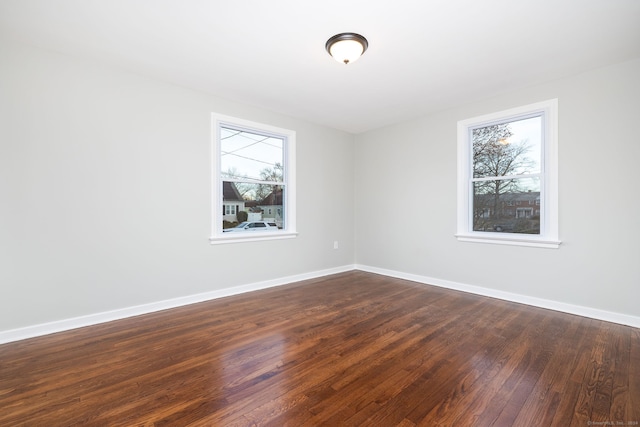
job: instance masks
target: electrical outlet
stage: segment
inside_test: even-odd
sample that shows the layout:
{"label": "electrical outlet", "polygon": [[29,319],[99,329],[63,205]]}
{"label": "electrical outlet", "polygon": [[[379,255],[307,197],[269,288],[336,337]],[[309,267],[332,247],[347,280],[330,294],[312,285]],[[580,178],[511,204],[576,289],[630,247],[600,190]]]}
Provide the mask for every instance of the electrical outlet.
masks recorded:
{"label": "electrical outlet", "polygon": [[333,247],[334,249],[338,249],[339,247],[338,241],[334,241]]}

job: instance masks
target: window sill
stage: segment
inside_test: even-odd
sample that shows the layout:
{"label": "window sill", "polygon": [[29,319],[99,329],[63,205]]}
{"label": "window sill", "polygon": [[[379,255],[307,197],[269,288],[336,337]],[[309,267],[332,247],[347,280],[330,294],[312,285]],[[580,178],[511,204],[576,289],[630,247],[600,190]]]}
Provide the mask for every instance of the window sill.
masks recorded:
{"label": "window sill", "polygon": [[484,233],[480,234],[457,234],[455,235],[458,241],[480,243],[495,244],[517,246],[548,248],[556,249],[560,247],[561,241],[557,240],[551,240],[542,238],[530,237],[524,237],[524,235],[511,234],[507,235],[503,233]]}
{"label": "window sill", "polygon": [[252,232],[248,235],[243,233],[228,233],[221,235],[209,237],[211,245],[224,244],[258,241],[278,240],[295,238],[299,234],[296,232],[287,232],[284,231],[280,232],[268,232],[264,233]]}

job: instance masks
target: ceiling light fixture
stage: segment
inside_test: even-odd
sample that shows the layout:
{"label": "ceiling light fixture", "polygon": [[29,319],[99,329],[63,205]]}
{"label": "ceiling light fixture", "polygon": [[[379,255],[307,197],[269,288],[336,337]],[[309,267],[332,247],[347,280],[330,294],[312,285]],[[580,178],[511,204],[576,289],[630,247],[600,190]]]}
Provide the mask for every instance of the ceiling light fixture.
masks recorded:
{"label": "ceiling light fixture", "polygon": [[341,33],[332,37],[327,41],[325,46],[328,53],[337,61],[346,64],[354,62],[368,49],[368,42],[366,38],[356,33]]}

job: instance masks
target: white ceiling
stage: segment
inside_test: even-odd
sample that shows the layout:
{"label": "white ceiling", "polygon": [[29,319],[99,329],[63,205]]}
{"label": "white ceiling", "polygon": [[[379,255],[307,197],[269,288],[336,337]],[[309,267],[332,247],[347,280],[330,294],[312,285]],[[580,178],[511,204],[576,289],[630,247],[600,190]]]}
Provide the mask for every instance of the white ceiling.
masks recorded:
{"label": "white ceiling", "polygon": [[[358,133],[519,88],[570,75],[593,68],[640,57],[640,0],[246,0],[0,0],[0,36],[100,62],[233,100],[354,133]],[[359,32],[369,40],[369,49],[358,62],[345,66],[333,60],[323,48],[327,39],[340,32]]]}

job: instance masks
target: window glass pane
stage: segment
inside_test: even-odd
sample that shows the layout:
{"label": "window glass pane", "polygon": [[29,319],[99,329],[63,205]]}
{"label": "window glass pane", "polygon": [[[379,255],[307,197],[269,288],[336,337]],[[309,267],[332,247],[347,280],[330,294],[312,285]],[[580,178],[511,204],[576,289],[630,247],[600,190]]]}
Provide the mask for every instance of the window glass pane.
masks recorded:
{"label": "window glass pane", "polygon": [[472,130],[473,161],[473,178],[509,176],[527,174],[540,173],[541,169],[542,125],[542,116],[538,116],[530,118],[477,128]]}
{"label": "window glass pane", "polygon": [[540,234],[540,182],[538,178],[520,178],[516,179],[502,179],[473,182],[473,230],[478,231],[535,234]]}
{"label": "window glass pane", "polygon": [[275,223],[278,229],[285,228],[284,207],[285,185],[277,185],[259,184],[251,182],[241,182],[223,181],[223,205],[231,204],[237,211],[231,209],[227,210],[223,218],[223,229],[227,229],[238,225],[238,223],[245,221],[251,223],[249,227],[253,229],[267,226],[263,224],[257,224],[257,222],[270,222]]}
{"label": "window glass pane", "polygon": [[284,142],[282,138],[273,137],[245,131],[222,127],[220,144],[221,154],[221,171],[223,178],[259,180],[279,182],[283,182],[283,158]]}

